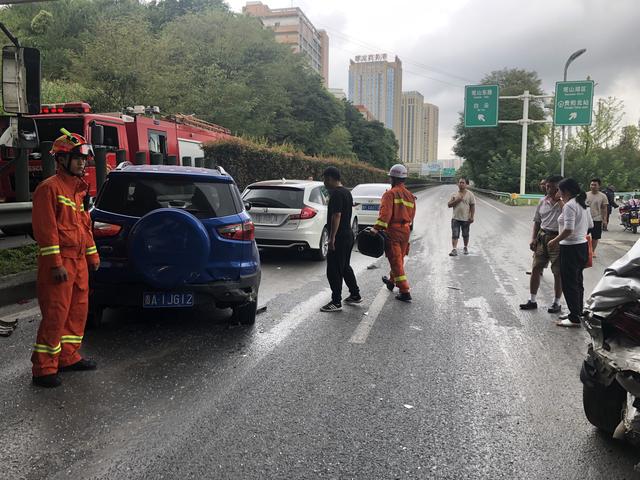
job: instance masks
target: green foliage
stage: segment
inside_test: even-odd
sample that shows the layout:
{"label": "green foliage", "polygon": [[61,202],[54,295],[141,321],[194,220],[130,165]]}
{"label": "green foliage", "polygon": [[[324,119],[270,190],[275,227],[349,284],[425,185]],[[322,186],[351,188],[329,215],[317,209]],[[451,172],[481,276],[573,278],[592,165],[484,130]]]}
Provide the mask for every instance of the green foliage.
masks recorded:
{"label": "green foliage", "polygon": [[235,138],[233,139],[210,143],[205,146],[205,157],[214,159],[216,164],[221,166],[231,174],[241,188],[245,188],[248,184],[258,181],[283,178],[292,179],[306,179],[311,177],[319,181],[325,168],[332,165],[339,168],[346,186],[352,187],[359,183],[374,183],[387,181],[387,172],[363,163],[332,158],[309,157],[300,152],[292,153],[285,149],[256,144],[244,139]]}
{"label": "green foliage", "polygon": [[37,251],[38,249],[36,244],[33,244],[20,247],[0,250],[0,275],[4,276],[35,269],[37,266]]}
{"label": "green foliage", "polygon": [[0,10],[0,18],[25,46],[38,47],[42,52],[44,78],[49,81],[43,88],[45,101],[87,100],[96,111],[120,111],[125,107],[135,105],[159,105],[164,112],[195,114],[201,118],[229,127],[235,134],[267,139],[268,143],[289,144],[309,155],[326,154],[359,159],[385,169],[396,160],[397,145],[393,133],[377,122],[367,122],[351,105],[338,101],[323,86],[320,76],[310,69],[305,58],[292,52],[289,46],[277,43],[272,32],[264,28],[257,19],[232,13],[223,0],[60,0],[46,4],[46,11],[38,4],[13,5]]}

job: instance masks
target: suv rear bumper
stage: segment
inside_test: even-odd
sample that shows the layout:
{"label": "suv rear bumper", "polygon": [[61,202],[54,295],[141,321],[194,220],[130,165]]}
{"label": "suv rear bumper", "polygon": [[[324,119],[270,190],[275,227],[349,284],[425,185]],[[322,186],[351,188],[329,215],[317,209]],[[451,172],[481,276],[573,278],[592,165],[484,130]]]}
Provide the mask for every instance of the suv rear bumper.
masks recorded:
{"label": "suv rear bumper", "polygon": [[214,305],[219,308],[225,308],[246,303],[250,301],[257,301],[258,292],[261,276],[261,271],[254,274],[240,277],[239,281],[220,281],[207,284],[184,285],[168,290],[158,289],[145,284],[122,284],[92,283],[90,291],[90,302],[91,308],[120,307],[143,307],[143,293],[165,292],[174,294],[189,293],[194,294],[194,307]]}

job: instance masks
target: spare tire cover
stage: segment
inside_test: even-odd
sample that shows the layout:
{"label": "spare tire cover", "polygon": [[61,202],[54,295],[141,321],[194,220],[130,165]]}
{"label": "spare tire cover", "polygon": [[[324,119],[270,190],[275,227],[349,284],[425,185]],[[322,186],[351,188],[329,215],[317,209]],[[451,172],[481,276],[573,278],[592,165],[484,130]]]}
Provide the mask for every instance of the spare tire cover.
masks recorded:
{"label": "spare tire cover", "polygon": [[140,219],[134,226],[129,237],[129,255],[134,268],[154,287],[165,289],[169,289],[195,279],[206,266],[210,251],[210,241],[208,233],[200,221],[188,212],[177,209],[164,208],[152,211]]}

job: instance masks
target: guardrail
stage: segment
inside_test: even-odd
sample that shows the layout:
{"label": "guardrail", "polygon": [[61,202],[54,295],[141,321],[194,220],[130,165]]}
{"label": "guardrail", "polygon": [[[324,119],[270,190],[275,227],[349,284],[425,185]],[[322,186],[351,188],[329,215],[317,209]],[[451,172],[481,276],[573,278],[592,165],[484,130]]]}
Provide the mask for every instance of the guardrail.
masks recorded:
{"label": "guardrail", "polygon": [[30,225],[32,220],[31,214],[32,208],[32,202],[13,202],[9,203],[0,203],[0,227],[18,227],[28,225]]}
{"label": "guardrail", "polygon": [[490,196],[502,201],[508,201],[515,205],[518,203],[518,200],[525,200],[528,205],[535,204],[534,201],[538,201],[545,196],[541,194],[522,194],[503,192],[473,187],[470,187],[471,190],[475,192]]}

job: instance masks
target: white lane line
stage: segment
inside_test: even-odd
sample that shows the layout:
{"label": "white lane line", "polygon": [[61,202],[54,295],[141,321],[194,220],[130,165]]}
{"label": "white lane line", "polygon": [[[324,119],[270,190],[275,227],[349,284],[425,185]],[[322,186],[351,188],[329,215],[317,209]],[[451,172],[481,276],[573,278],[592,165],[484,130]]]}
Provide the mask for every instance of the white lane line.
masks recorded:
{"label": "white lane line", "polygon": [[486,201],[478,196],[477,199],[488,206],[500,212],[501,213],[506,215],[507,213],[499,208]]}
{"label": "white lane line", "polygon": [[365,343],[372,328],[381,310],[389,297],[389,293],[385,285],[379,291],[371,305],[368,312],[367,311],[360,323],[350,338],[349,343],[359,344],[363,344]]}
{"label": "white lane line", "polygon": [[36,316],[40,316],[40,310],[39,305],[23,311],[18,311],[14,313],[10,314],[6,314],[1,317],[0,318],[1,321],[10,322],[17,320],[21,320],[32,317]]}

